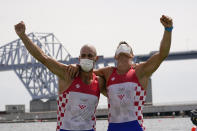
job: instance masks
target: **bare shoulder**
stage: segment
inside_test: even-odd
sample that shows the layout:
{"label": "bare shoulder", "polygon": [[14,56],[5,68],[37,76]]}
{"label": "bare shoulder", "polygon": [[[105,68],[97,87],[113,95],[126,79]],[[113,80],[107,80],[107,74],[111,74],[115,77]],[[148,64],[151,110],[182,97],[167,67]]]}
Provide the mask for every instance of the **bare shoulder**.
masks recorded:
{"label": "bare shoulder", "polygon": [[60,77],[58,77],[58,85],[59,89],[58,87],[59,93],[60,94],[61,94],[66,90],[67,90],[73,81],[74,80],[69,77],[67,77],[63,79]]}
{"label": "bare shoulder", "polygon": [[140,63],[136,63],[132,64],[131,68],[132,67],[135,71],[141,70],[141,68],[143,68],[144,61],[142,64],[142,62]]}
{"label": "bare shoulder", "polygon": [[136,69],[139,65],[139,63],[135,63],[130,66],[134,69]]}
{"label": "bare shoulder", "polygon": [[[62,69],[64,74],[62,78],[63,79],[66,81],[71,81],[69,80],[73,79],[71,75],[70,73],[69,75],[70,67],[71,66],[61,63],[62,65]],[[73,70],[74,72],[74,69]]]}
{"label": "bare shoulder", "polygon": [[96,71],[106,71],[113,70],[114,67],[112,66],[107,66],[102,68],[96,69],[94,70]]}
{"label": "bare shoulder", "polygon": [[112,72],[114,68],[115,67],[109,66],[108,66],[94,70],[94,73],[99,76],[105,77],[112,73]]}
{"label": "bare shoulder", "polygon": [[143,69],[145,62],[140,62],[142,63],[137,63],[135,64],[135,68],[134,68],[137,76],[140,77],[142,77],[144,74],[144,69]]}
{"label": "bare shoulder", "polygon": [[105,70],[107,74],[111,74],[113,71],[115,67],[111,66],[107,66]]}

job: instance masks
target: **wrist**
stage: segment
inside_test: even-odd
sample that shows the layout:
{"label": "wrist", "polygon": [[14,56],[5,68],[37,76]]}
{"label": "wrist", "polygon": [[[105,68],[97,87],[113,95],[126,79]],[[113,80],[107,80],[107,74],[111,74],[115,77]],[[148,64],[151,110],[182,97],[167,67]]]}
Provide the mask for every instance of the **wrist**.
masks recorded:
{"label": "wrist", "polygon": [[165,31],[172,32],[173,28],[173,26],[169,27],[165,27]]}
{"label": "wrist", "polygon": [[23,33],[17,34],[20,38],[25,36],[26,35],[25,32]]}

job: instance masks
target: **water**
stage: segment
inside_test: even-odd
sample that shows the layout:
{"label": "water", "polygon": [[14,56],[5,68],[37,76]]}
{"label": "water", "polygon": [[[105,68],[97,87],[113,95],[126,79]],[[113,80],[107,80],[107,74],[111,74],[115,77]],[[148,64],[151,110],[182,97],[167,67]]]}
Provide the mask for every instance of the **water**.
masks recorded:
{"label": "water", "polygon": [[[193,125],[189,118],[159,118],[155,119],[146,119],[144,120],[144,124],[146,127],[146,131],[191,131],[191,129]],[[56,123],[57,122],[36,122],[34,123],[4,123],[0,124],[0,131],[55,131]],[[107,129],[107,120],[97,120],[97,131],[106,131]]]}

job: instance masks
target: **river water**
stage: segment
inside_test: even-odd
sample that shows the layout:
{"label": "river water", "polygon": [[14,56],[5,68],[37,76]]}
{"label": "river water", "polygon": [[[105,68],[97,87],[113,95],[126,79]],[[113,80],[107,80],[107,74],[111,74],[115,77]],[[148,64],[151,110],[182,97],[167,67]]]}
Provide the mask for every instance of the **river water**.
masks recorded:
{"label": "river water", "polygon": [[[193,125],[189,118],[155,118],[153,119],[144,119],[144,124],[146,127],[146,131],[191,131],[191,129]],[[55,131],[56,123],[57,122],[35,122],[33,123],[1,123],[0,126],[0,131]],[[97,131],[107,131],[107,127],[108,123],[107,120],[97,120]]]}

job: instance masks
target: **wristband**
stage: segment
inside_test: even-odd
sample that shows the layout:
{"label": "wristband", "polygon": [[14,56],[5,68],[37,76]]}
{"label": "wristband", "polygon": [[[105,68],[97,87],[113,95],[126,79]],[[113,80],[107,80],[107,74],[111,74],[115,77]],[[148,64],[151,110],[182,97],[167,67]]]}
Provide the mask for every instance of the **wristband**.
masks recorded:
{"label": "wristband", "polygon": [[165,30],[169,32],[172,32],[173,28],[173,26],[171,27],[165,27]]}

